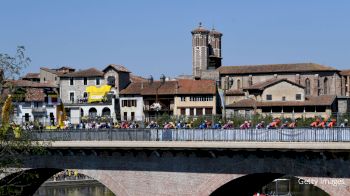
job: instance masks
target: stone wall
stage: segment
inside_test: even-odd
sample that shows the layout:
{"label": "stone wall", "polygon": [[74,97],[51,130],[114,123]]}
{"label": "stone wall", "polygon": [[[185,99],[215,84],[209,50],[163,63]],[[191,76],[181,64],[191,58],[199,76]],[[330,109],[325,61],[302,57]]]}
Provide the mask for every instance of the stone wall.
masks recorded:
{"label": "stone wall", "polygon": [[269,87],[264,90],[261,97],[262,100],[260,101],[269,101],[267,100],[266,99],[266,95],[272,95],[272,100],[270,101],[282,101],[282,98],[285,97],[285,101],[297,101],[296,98],[296,94],[300,94],[302,99],[298,101],[305,101],[305,96],[304,94],[305,92],[303,88],[297,86],[287,82],[284,81]]}
{"label": "stone wall", "polygon": [[96,85],[96,77],[88,77],[87,80],[87,85],[84,85],[84,78],[74,78],[74,82],[73,85],[70,85],[70,78],[61,78],[60,83],[60,97],[63,103],[70,103],[70,92],[74,92],[75,99],[74,97],[75,102],[78,98],[83,98],[84,91],[85,93],[88,86],[94,86],[99,87],[106,84],[106,80],[105,79],[100,77],[100,85]]}
{"label": "stone wall", "polygon": [[[285,78],[291,81],[301,85],[306,86],[305,82],[308,78],[310,82],[310,89],[311,95],[316,96],[324,94],[324,82],[326,78],[328,82],[327,95],[336,95],[341,96],[341,78],[337,73],[333,72],[322,72],[314,73],[310,72],[306,73],[297,74],[293,73],[267,74],[261,74],[239,75],[235,75],[234,73],[230,75],[220,75],[222,86],[222,88],[225,83],[225,77],[228,76],[228,82],[233,81],[232,85],[228,85],[230,90],[238,90],[238,86],[245,88],[250,86],[249,80],[252,84],[252,85],[263,82],[270,79],[277,78]],[[240,85],[237,84],[240,83]]]}
{"label": "stone wall", "polygon": [[59,81],[60,79],[57,75],[50,72],[46,71],[42,69],[40,69],[40,83],[48,82],[51,81],[49,82],[54,82],[54,84],[59,85]]}

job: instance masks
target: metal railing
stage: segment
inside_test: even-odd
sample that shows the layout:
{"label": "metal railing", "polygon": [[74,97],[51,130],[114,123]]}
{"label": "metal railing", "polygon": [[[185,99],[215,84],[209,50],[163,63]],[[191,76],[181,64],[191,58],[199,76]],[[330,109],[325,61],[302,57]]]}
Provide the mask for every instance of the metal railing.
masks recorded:
{"label": "metal railing", "polygon": [[110,129],[66,130],[31,131],[28,133],[33,140],[46,141],[50,140],[53,141],[240,141],[263,142],[350,142],[350,128],[317,129],[310,129],[306,128],[304,129]]}

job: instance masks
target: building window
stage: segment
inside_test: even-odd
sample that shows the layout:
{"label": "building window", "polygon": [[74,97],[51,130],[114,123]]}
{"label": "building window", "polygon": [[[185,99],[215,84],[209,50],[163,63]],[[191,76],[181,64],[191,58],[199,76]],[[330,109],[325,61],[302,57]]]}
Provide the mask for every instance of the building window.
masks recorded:
{"label": "building window", "polygon": [[190,99],[190,101],[213,101],[213,96],[191,96]]}
{"label": "building window", "polygon": [[115,77],[113,76],[108,76],[107,80],[107,84],[114,87],[115,85]]}
{"label": "building window", "polygon": [[94,117],[98,116],[97,115],[97,111],[96,108],[93,107],[89,109],[89,116]]}
{"label": "building window", "polygon": [[44,76],[43,80],[46,81],[46,78]]}
{"label": "building window", "polygon": [[286,101],[286,97],[284,95],[282,98],[282,101]]}
{"label": "building window", "polygon": [[296,100],[301,100],[301,94],[296,94]]}
{"label": "building window", "polygon": [[196,115],[199,116],[203,115],[203,109],[201,108],[196,108]]}
{"label": "building window", "polygon": [[127,112],[124,112],[124,116],[123,114],[124,117],[124,120],[127,120]]}
{"label": "building window", "polygon": [[185,108],[181,108],[180,111],[181,116],[182,115],[186,115],[186,109]]}
{"label": "building window", "polygon": [[70,102],[74,102],[74,92],[70,92],[69,94],[69,98]]}
{"label": "building window", "polygon": [[186,97],[180,97],[180,99],[182,102],[186,101]]}
{"label": "building window", "polygon": [[207,115],[211,115],[212,113],[212,108],[205,108],[205,114]]}
{"label": "building window", "polygon": [[237,83],[237,89],[241,89],[241,82],[238,78]]}
{"label": "building window", "polygon": [[70,85],[74,85],[74,79],[72,78],[70,78]]}
{"label": "building window", "polygon": [[102,112],[102,116],[111,116],[111,112],[109,108],[105,107],[106,108],[103,108]]}
{"label": "building window", "polygon": [[29,113],[25,113],[24,119],[25,117],[25,122],[27,122],[31,119],[29,119],[30,117]]}
{"label": "building window", "polygon": [[137,100],[122,100],[122,107],[137,107]]}
{"label": "building window", "polygon": [[305,93],[306,95],[310,95],[311,94],[310,87],[310,80],[307,78],[305,81],[305,85],[306,89],[305,87]]}
{"label": "building window", "polygon": [[127,107],[128,105],[128,100],[123,100],[122,103],[122,107]]}
{"label": "building window", "polygon": [[88,81],[88,80],[85,76],[84,78],[84,85],[87,85]]}
{"label": "building window", "polygon": [[234,83],[234,82],[233,78],[230,78],[229,83],[229,88],[232,88]]}
{"label": "building window", "polygon": [[57,81],[57,77],[55,77],[55,81]]}
{"label": "building window", "polygon": [[86,92],[83,93],[83,98],[87,98],[88,97],[88,93]]}
{"label": "building window", "polygon": [[322,94],[326,94],[324,95],[328,94],[328,80],[326,77],[324,80],[324,91],[323,89],[324,93]]}
{"label": "building window", "polygon": [[190,108],[190,116],[193,116],[194,114],[194,108]]}
{"label": "building window", "polygon": [[135,119],[135,112],[131,112],[131,120],[134,121]]}
{"label": "building window", "polygon": [[96,85],[100,85],[100,78],[96,78]]}
{"label": "building window", "polygon": [[266,96],[266,100],[272,100],[272,95],[271,94],[267,94]]}

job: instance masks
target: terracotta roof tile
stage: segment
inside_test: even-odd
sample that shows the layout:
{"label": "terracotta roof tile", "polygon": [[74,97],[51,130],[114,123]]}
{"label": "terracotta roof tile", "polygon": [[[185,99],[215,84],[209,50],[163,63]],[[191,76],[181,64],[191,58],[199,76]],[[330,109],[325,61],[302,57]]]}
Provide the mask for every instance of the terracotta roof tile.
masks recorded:
{"label": "terracotta roof tile", "polygon": [[223,34],[215,29],[212,29],[209,34],[222,36]]}
{"label": "terracotta roof tile", "polygon": [[209,33],[209,30],[205,29],[202,25],[202,23],[200,22],[198,27],[190,32],[193,34],[196,33]]}
{"label": "terracotta roof tile", "polygon": [[219,68],[218,69],[221,75],[222,74],[245,74],[264,73],[281,73],[290,72],[301,73],[305,72],[326,71],[338,71],[338,70],[332,67],[317,64],[311,63],[299,63],[295,64],[277,64],[259,65],[255,65],[233,66],[223,66]]}
{"label": "terracotta roof tile", "polygon": [[144,83],[144,85],[142,89],[141,90],[141,94],[144,95],[156,95],[158,92],[158,95],[172,95],[176,94],[176,89],[178,84],[177,81],[166,81],[163,83],[160,81],[155,81],[150,84],[148,83]]}
{"label": "terracotta roof tile", "polygon": [[45,94],[43,89],[41,88],[28,88],[26,89],[25,100],[26,102],[35,101],[42,102],[40,101],[45,101]]}
{"label": "terracotta roof tile", "polygon": [[129,86],[121,91],[120,94],[125,95],[137,94],[140,95],[156,95],[158,92],[158,95],[164,95],[187,94],[215,94],[216,90],[215,81],[211,80],[197,80],[183,79],[176,81],[166,81],[163,83],[160,81],[154,81],[150,84],[149,82],[142,82],[130,83]]}
{"label": "terracotta roof tile", "polygon": [[184,79],[180,79],[179,81],[178,79],[179,87],[177,95],[178,94],[215,94],[216,92],[216,82],[213,80],[198,80]]}
{"label": "terracotta roof tile", "polygon": [[130,72],[126,67],[122,65],[111,64],[109,65],[102,71],[105,72],[105,70],[111,67],[113,69],[119,72]]}
{"label": "terracotta roof tile", "polygon": [[5,83],[6,86],[10,85],[13,85],[19,87],[23,87],[40,88],[57,88],[58,86],[58,85],[51,83],[48,82],[44,83],[34,82],[27,80],[10,80]]}
{"label": "terracotta roof tile", "polygon": [[336,97],[337,96],[329,95],[323,95],[321,96],[312,96],[306,97],[306,101],[257,101],[250,99],[245,99],[232,104],[227,105],[226,107],[231,108],[247,108],[262,107],[283,106],[331,106],[334,101]]}
{"label": "terracotta roof tile", "polygon": [[65,66],[63,66],[57,69],[58,70],[67,69],[71,70],[75,70],[76,69],[71,67]]}
{"label": "terracotta roof tile", "polygon": [[40,73],[27,73],[26,75],[21,78],[32,79],[40,79]]}
{"label": "terracotta roof tile", "polygon": [[67,73],[59,77],[65,77],[63,78],[70,77],[98,77],[98,76],[102,77],[104,74],[105,73],[94,68],[90,68],[90,69],[83,70],[69,73]]}
{"label": "terracotta roof tile", "polygon": [[263,90],[268,87],[281,82],[284,81],[285,81],[301,88],[305,88],[305,87],[301,85],[291,81],[285,78],[274,78],[267,80],[263,82],[257,83],[249,87],[243,88],[248,90],[252,89],[257,90]]}
{"label": "terracotta roof tile", "polygon": [[131,74],[130,73],[130,78],[131,82],[147,82],[147,79],[140,76],[135,75]]}
{"label": "terracotta roof tile", "polygon": [[45,68],[47,67],[42,67],[39,69],[46,71],[50,73],[55,74],[58,76],[62,76],[66,74],[64,72],[60,72],[55,69]]}
{"label": "terracotta roof tile", "polygon": [[341,70],[340,75],[349,76],[350,76],[350,70]]}

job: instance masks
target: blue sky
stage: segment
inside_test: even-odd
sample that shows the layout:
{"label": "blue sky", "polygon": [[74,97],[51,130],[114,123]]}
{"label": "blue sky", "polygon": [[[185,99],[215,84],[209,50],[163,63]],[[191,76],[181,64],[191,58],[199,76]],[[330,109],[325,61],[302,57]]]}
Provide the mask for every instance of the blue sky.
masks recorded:
{"label": "blue sky", "polygon": [[224,34],[222,46],[223,65],[239,65],[311,62],[333,66],[339,69],[350,69],[350,1],[300,0],[281,1],[277,0],[254,1],[250,0],[233,1],[181,0],[167,1],[157,0],[137,1],[133,0],[123,1],[111,1],[74,0],[51,1],[37,0],[33,1],[1,0],[0,5],[0,53],[7,53],[14,54],[17,45],[24,45],[32,62],[25,72],[37,72],[41,66],[51,67],[70,66],[82,69],[93,67],[101,69],[108,64],[123,64],[134,73],[143,76],[152,75],[156,77],[163,73],[167,76],[175,76],[181,74],[191,74],[192,59],[190,31],[196,27],[200,21],[209,29],[213,26]]}

